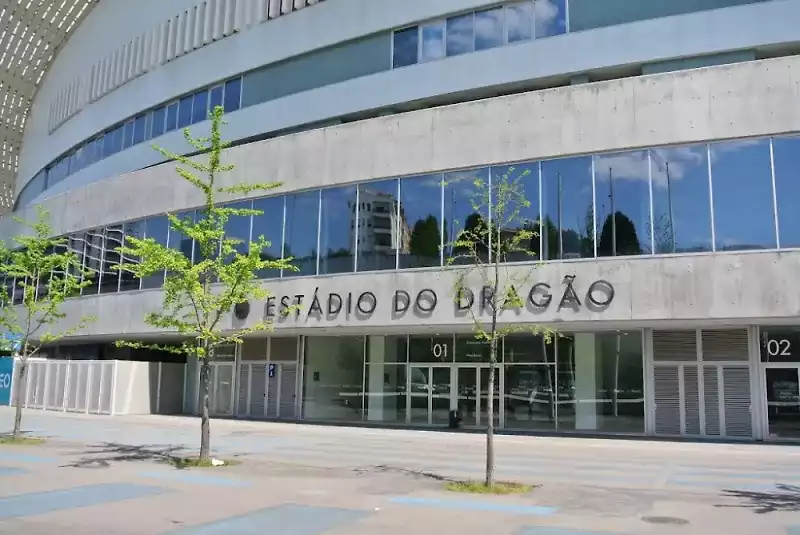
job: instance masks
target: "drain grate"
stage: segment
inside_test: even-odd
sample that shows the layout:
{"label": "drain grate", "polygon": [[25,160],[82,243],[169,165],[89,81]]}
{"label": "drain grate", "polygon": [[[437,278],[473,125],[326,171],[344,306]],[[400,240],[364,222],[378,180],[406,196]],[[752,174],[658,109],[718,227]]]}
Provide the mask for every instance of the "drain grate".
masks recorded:
{"label": "drain grate", "polygon": [[659,516],[651,516],[647,517],[642,518],[643,521],[651,524],[666,525],[684,525],[689,524],[689,521],[685,519],[675,517]]}

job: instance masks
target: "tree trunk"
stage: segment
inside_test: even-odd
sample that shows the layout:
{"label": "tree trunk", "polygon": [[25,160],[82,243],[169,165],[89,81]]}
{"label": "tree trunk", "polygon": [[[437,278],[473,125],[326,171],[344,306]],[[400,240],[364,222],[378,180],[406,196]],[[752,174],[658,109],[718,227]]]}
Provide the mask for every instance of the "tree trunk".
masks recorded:
{"label": "tree trunk", "polygon": [[200,454],[199,458],[200,462],[208,462],[210,459],[210,395],[211,356],[207,351],[205,355],[201,360],[200,384],[201,392],[200,398],[201,402],[201,439]]}
{"label": "tree trunk", "polygon": [[494,477],[494,397],[495,371],[497,359],[496,351],[497,345],[496,339],[493,337],[490,350],[490,362],[487,401],[487,419],[486,444],[486,464],[485,485],[488,487],[493,487],[495,482]]}
{"label": "tree trunk", "polygon": [[21,428],[23,409],[26,391],[26,383],[25,378],[27,370],[27,358],[20,358],[20,370],[17,380],[18,382],[15,393],[15,409],[16,407],[13,431],[13,436],[16,440],[21,436]]}

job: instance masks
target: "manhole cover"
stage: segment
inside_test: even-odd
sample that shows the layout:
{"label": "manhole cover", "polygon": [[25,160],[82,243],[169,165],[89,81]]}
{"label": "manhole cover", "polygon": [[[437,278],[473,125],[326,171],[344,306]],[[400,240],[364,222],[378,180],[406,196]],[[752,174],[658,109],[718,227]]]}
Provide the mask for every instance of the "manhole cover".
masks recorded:
{"label": "manhole cover", "polygon": [[689,521],[684,519],[675,517],[657,516],[653,516],[651,517],[643,517],[642,520],[647,523],[663,525],[682,525],[689,524]]}

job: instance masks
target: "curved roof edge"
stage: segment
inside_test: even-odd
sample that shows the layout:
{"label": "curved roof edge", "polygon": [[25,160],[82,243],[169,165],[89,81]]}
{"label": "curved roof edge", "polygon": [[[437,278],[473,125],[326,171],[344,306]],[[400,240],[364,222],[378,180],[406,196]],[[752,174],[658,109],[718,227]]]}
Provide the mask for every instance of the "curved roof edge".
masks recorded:
{"label": "curved roof edge", "polygon": [[10,0],[9,5],[0,7],[0,216],[12,210],[14,198],[14,186],[25,125],[36,91],[57,54],[63,45],[100,0]]}

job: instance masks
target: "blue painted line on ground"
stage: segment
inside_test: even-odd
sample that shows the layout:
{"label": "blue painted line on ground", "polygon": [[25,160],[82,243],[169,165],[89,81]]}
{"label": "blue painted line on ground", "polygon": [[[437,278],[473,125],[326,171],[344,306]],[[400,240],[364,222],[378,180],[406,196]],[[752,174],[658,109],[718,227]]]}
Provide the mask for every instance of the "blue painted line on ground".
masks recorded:
{"label": "blue painted line on ground", "polygon": [[514,533],[514,535],[622,535],[617,533],[598,531],[589,531],[569,528],[551,527],[523,527]]}
{"label": "blue painted line on ground", "polygon": [[797,526],[790,526],[786,527],[786,534],[789,535],[800,535],[800,525],[795,525]]}
{"label": "blue painted line on ground", "polygon": [[407,497],[395,497],[390,499],[391,503],[406,505],[438,508],[464,510],[479,511],[496,512],[520,515],[547,516],[554,514],[558,509],[552,507],[515,505],[475,501],[448,500],[429,498]]}
{"label": "blue painted line on ground", "polygon": [[25,494],[0,498],[0,519],[24,517],[28,516],[39,515],[62,510],[66,510],[156,495],[163,493],[164,489],[157,487],[133,484],[118,484],[111,483],[85,486],[66,489]]}
{"label": "blue painted line on ground", "polygon": [[187,470],[180,470],[176,469],[169,471],[152,471],[142,472],[137,475],[147,478],[153,478],[165,480],[171,480],[186,483],[215,486],[234,487],[240,488],[250,486],[250,482],[217,476],[205,475],[191,472]]}
{"label": "blue painted line on ground", "polygon": [[228,518],[204,525],[187,527],[169,533],[173,535],[258,535],[269,534],[292,535],[318,535],[336,528],[357,522],[370,513],[365,511],[332,508],[310,507],[295,505],[283,505],[259,510],[242,515]]}
{"label": "blue painted line on ground", "polygon": [[28,463],[54,463],[58,461],[52,457],[38,456],[4,451],[0,453],[0,461],[4,461]]}
{"label": "blue painted line on ground", "polygon": [[28,471],[20,468],[12,467],[4,467],[0,466],[0,476],[10,476],[21,475],[26,473]]}

